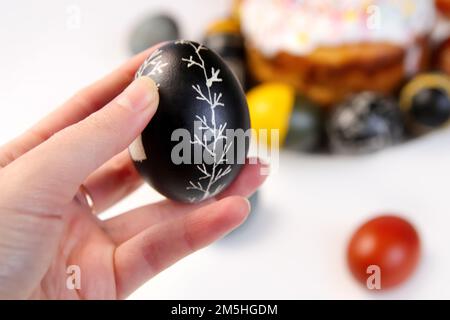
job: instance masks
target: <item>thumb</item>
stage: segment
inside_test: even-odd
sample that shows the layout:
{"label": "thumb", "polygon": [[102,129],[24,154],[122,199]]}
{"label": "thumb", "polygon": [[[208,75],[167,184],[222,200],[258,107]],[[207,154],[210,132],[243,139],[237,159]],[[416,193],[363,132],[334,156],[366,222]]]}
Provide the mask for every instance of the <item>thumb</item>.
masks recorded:
{"label": "thumb", "polygon": [[[81,121],[60,131],[46,141],[17,160],[13,165],[20,168],[15,177],[21,176],[22,186],[26,185],[32,199],[36,199],[35,191],[44,188],[44,193],[52,195],[52,205],[64,204],[72,200],[79,187],[91,173],[108,160],[128,147],[132,142],[143,130],[155,113],[159,102],[159,96],[155,83],[149,77],[142,77],[135,80],[117,97],[103,108]],[[22,199],[27,198],[22,189]]]}

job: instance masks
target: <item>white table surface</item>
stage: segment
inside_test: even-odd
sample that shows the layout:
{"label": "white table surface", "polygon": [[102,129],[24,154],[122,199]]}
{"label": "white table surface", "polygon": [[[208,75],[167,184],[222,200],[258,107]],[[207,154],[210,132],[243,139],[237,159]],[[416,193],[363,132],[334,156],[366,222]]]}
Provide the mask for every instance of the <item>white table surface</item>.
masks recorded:
{"label": "white table surface", "polygon": [[[272,175],[262,189],[260,207],[243,228],[225,239],[185,259],[142,286],[131,298],[150,299],[221,299],[252,299],[355,298],[359,299],[398,298],[450,298],[450,187],[450,131],[446,130],[416,141],[373,155],[362,157],[340,157],[300,155],[285,153],[281,154],[279,170]],[[90,1],[86,0],[30,1],[18,0],[3,4],[0,13],[0,107],[0,143],[6,142],[24,130],[67,98],[79,88],[90,83],[114,68],[128,57],[127,38],[135,19],[153,10],[170,12],[179,20],[185,38],[199,39],[205,26],[213,19],[224,15],[229,1],[188,0],[148,1]],[[376,213],[392,212],[404,215],[417,226],[423,240],[423,257],[419,269],[411,280],[397,290],[381,293],[369,292],[354,281],[348,271],[345,260],[345,250],[348,239],[359,224]],[[159,198],[149,187],[144,187],[107,213],[112,215]],[[81,13],[80,28],[73,28],[70,23],[76,10]]]}

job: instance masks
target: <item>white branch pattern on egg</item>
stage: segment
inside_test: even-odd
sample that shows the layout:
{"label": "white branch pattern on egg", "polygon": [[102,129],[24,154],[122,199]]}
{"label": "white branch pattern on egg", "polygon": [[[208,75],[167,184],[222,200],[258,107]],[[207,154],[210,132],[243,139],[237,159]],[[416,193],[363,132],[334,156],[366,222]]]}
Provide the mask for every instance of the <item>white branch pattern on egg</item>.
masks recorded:
{"label": "white branch pattern on egg", "polygon": [[[208,49],[201,45],[198,45],[188,41],[178,41],[177,44],[188,45],[192,47],[194,51],[194,55],[187,58],[182,58],[182,61],[187,63],[187,68],[198,67],[203,71],[204,79],[204,84],[198,84],[192,85],[193,90],[197,93],[196,99],[204,102],[208,104],[210,111],[210,117],[196,115],[196,120],[201,124],[200,131],[203,133],[201,137],[195,134],[191,144],[200,145],[212,158],[212,164],[208,166],[204,164],[196,166],[197,170],[202,174],[197,181],[190,181],[186,189],[196,191],[200,193],[199,197],[194,196],[189,199],[193,202],[200,200],[204,200],[211,196],[218,194],[224,188],[225,184],[219,184],[219,181],[231,172],[231,165],[228,165],[223,168],[218,167],[226,163],[226,155],[232,145],[225,134],[228,123],[217,124],[215,109],[219,107],[224,107],[225,105],[222,101],[223,96],[221,92],[214,92],[212,89],[215,83],[223,82],[220,76],[220,69],[211,68],[209,75],[200,51]],[[208,132],[212,141],[208,144]]]}
{"label": "white branch pattern on egg", "polygon": [[[138,78],[142,76],[149,76],[149,77],[153,75],[162,74],[164,70],[164,68],[169,65],[168,64],[168,63],[162,61],[162,55],[163,51],[159,49],[155,51],[146,59],[137,72],[135,78]],[[157,87],[161,85],[158,83],[156,83]]]}

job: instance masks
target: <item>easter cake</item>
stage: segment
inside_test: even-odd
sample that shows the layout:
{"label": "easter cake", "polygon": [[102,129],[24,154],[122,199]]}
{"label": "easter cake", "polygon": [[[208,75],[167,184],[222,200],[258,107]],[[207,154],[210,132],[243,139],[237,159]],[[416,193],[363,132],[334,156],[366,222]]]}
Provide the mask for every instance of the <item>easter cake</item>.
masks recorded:
{"label": "easter cake", "polygon": [[398,88],[406,76],[419,72],[426,67],[428,58],[428,39],[435,23],[436,11],[434,1],[414,0],[349,0],[343,1],[323,0],[240,0],[239,15],[242,31],[246,41],[246,48],[251,76],[258,82],[271,81],[281,81],[293,85],[302,93],[319,104],[330,105],[341,101],[351,93],[367,90],[388,94]]}
{"label": "easter cake", "polygon": [[436,0],[436,4],[441,13],[442,13],[447,16],[450,16],[450,0]]}

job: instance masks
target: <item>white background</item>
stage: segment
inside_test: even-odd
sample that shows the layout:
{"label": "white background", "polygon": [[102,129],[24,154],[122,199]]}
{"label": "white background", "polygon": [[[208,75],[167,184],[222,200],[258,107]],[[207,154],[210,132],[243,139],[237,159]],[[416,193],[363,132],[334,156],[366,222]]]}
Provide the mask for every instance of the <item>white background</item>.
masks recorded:
{"label": "white background", "polygon": [[[260,206],[244,227],[228,237],[180,262],[150,281],[134,294],[132,298],[152,299],[165,298],[199,299],[224,298],[274,299],[331,298],[450,298],[450,187],[450,131],[446,130],[375,155],[351,158],[282,154],[278,172],[274,173],[262,189]],[[109,72],[128,57],[127,37],[136,20],[152,10],[171,12],[179,21],[185,38],[199,39],[206,25],[213,19],[227,13],[228,1],[193,0],[189,1],[92,1],[82,0],[62,1],[25,1],[21,0],[1,5],[0,16],[0,143],[5,142],[21,132],[62,102],[77,90]],[[399,289],[383,293],[369,292],[354,281],[348,271],[345,260],[346,244],[353,231],[364,221],[376,213],[395,212],[405,216],[418,227],[423,243],[423,259],[414,277]],[[110,211],[110,215],[147,203],[159,197],[148,187],[144,187]],[[74,8],[81,11],[81,24],[79,30],[66,25]]]}

